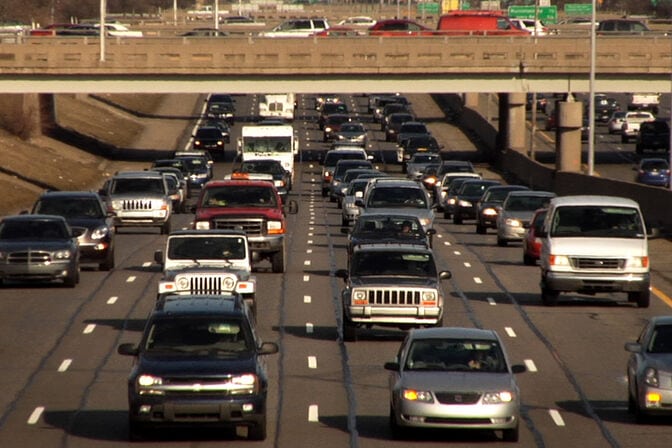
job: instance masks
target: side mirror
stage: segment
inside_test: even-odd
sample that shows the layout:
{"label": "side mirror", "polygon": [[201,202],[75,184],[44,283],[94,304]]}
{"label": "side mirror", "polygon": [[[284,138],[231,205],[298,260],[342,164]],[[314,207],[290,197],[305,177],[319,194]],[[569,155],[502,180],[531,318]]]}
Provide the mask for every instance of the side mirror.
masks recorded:
{"label": "side mirror", "polygon": [[440,279],[443,280],[450,279],[452,278],[452,274],[451,271],[440,271],[439,276]]}
{"label": "side mirror", "polygon": [[364,207],[364,203],[362,199],[356,199],[355,201],[355,205],[359,207]]}
{"label": "side mirror", "polygon": [[29,211],[24,209],[25,210],[21,210],[19,214],[21,215],[25,215],[30,213]]}
{"label": "side mirror", "polygon": [[260,355],[273,354],[278,352],[279,351],[279,347],[276,343],[272,342],[265,342],[258,348],[257,353]]}
{"label": "side mirror", "polygon": [[123,343],[125,344],[120,344],[117,349],[118,354],[130,356],[137,356],[139,353],[139,347],[132,343]]}
{"label": "side mirror", "polygon": [[435,229],[433,228],[429,229],[426,232],[427,235],[432,235],[432,236],[436,234],[437,233]]}
{"label": "side mirror", "polygon": [[384,365],[384,369],[386,370],[395,371],[399,371],[400,369],[399,363],[397,362],[386,362]]}
{"label": "side mirror", "polygon": [[636,342],[629,342],[624,345],[625,350],[632,353],[640,353],[642,349],[642,345]]}
{"label": "side mirror", "polygon": [[516,364],[511,366],[512,373],[517,374],[523,373],[527,371],[527,369],[525,365],[520,364]]}
{"label": "side mirror", "polygon": [[154,253],[154,261],[159,264],[163,266],[164,262],[163,250],[156,250]]}

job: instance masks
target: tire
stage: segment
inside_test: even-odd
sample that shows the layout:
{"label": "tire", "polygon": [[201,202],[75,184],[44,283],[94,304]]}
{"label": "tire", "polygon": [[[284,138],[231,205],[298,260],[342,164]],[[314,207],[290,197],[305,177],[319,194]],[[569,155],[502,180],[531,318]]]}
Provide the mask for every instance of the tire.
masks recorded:
{"label": "tire", "polygon": [[267,439],[266,422],[266,416],[264,415],[259,423],[253,426],[248,427],[247,434],[247,439],[251,440],[260,441]]}
{"label": "tire", "polygon": [[476,233],[479,234],[485,234],[487,233],[487,229],[486,227],[479,224],[477,224],[476,227]]}
{"label": "tire", "polygon": [[71,272],[64,278],[63,283],[65,287],[74,288],[79,282],[79,268],[77,267],[75,271],[76,272]]}
{"label": "tire", "polygon": [[285,273],[285,253],[284,248],[279,251],[273,254],[271,259],[272,267],[272,273]]}
{"label": "tire", "polygon": [[345,316],[343,318],[343,338],[345,342],[357,342],[357,330],[356,326],[349,322]]}
{"label": "tire", "polygon": [[349,226],[350,223],[349,220],[343,217],[342,218],[341,225],[344,227]]}
{"label": "tire", "polygon": [[328,193],[328,189],[322,188],[322,192],[321,193],[322,197],[326,197]]}
{"label": "tire", "polygon": [[546,306],[547,306],[551,307],[556,305],[558,300],[559,294],[560,293],[556,291],[552,291],[546,288],[542,288],[541,295],[542,303]]}
{"label": "tire", "polygon": [[389,417],[389,424],[393,439],[402,440],[406,438],[406,432],[404,428],[397,423],[395,414],[393,409],[390,404]]}
{"label": "tire", "polygon": [[497,245],[501,247],[505,247],[509,244],[508,243],[506,240],[499,238],[497,238]]}
{"label": "tire", "polygon": [[456,224],[462,224],[463,222],[463,221],[460,215],[456,214],[454,214],[453,217],[453,223]]}
{"label": "tire", "polygon": [[528,266],[532,266],[536,265],[536,259],[535,259],[527,254],[523,254],[523,260],[524,264]]}
{"label": "tire", "polygon": [[643,152],[643,148],[638,144],[635,149],[636,154],[640,154],[640,156]]}
{"label": "tire", "polygon": [[146,439],[146,435],[143,427],[139,424],[129,419],[128,426],[128,437],[129,441],[141,441]]}
{"label": "tire", "polygon": [[160,231],[162,235],[165,235],[170,234],[171,230],[171,225],[170,220],[168,220],[161,226]]}
{"label": "tire", "polygon": [[650,293],[648,289],[643,291],[631,292],[628,293],[628,301],[631,302],[636,303],[638,308],[648,308],[650,304]]}
{"label": "tire", "polygon": [[621,143],[627,143],[629,142],[629,138],[628,137],[623,135],[621,138]]}
{"label": "tire", "polygon": [[112,250],[110,251],[109,251],[105,261],[104,262],[99,264],[99,270],[102,271],[109,271],[115,267],[115,260],[114,251]]}
{"label": "tire", "polygon": [[504,442],[508,442],[512,443],[520,441],[519,440],[519,427],[517,424],[516,427],[510,429],[506,429],[502,431],[502,439]]}
{"label": "tire", "polygon": [[629,391],[628,394],[628,412],[632,414],[635,414],[637,405],[635,399]]}
{"label": "tire", "polygon": [[444,219],[450,219],[451,217],[451,213],[448,213],[450,212],[444,210],[443,215]]}

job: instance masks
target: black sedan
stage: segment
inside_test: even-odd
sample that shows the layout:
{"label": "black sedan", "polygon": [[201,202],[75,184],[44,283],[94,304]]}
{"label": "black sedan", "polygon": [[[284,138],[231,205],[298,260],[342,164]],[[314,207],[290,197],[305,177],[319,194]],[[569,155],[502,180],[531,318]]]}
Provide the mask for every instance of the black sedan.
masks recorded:
{"label": "black sedan", "polygon": [[352,230],[345,228],[341,230],[343,234],[348,234],[348,254],[351,254],[354,247],[360,244],[365,244],[386,243],[393,242],[407,244],[417,244],[431,247],[432,237],[436,232],[433,228],[425,231],[417,216],[400,213],[395,215],[374,213],[366,213],[359,216]]}

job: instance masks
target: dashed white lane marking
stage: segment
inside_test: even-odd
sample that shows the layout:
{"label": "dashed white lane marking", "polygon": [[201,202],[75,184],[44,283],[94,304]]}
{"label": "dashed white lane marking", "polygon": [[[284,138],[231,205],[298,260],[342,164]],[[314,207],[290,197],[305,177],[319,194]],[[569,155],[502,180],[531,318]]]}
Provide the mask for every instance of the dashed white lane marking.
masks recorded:
{"label": "dashed white lane marking", "polygon": [[309,227],[309,230],[315,230],[315,228],[313,227]]}
{"label": "dashed white lane marking", "polygon": [[311,219],[309,222],[309,224],[315,224],[315,221]]}
{"label": "dashed white lane marking", "polygon": [[308,356],[308,367],[311,369],[316,369],[317,367],[317,358],[314,356]]}
{"label": "dashed white lane marking", "polygon": [[142,267],[150,267],[152,264],[152,262],[146,261],[148,262],[143,262]]}
{"label": "dashed white lane marking", "polygon": [[490,305],[496,306],[497,304],[495,300],[491,297],[487,297],[486,299]]}
{"label": "dashed white lane marking", "polygon": [[440,234],[435,235],[439,238],[443,238],[443,236],[444,235]]}
{"label": "dashed white lane marking", "polygon": [[129,276],[126,280],[127,283],[130,283],[135,281],[136,280],[136,276]]}
{"label": "dashed white lane marking", "polygon": [[464,262],[464,266],[468,268],[471,267],[471,263],[468,262]]}
{"label": "dashed white lane marking", "polygon": [[474,282],[477,284],[481,284],[483,283],[482,279],[478,277],[474,277]]}
{"label": "dashed white lane marking", "polygon": [[314,236],[314,233],[313,232],[309,232],[308,235],[309,236]]}
{"label": "dashed white lane marking", "polygon": [[312,168],[315,166],[313,164],[309,164],[309,168],[313,169]]}
{"label": "dashed white lane marking", "polygon": [[72,362],[72,359],[66,359],[64,360],[63,360],[59,367],[57,371],[60,372],[64,372],[68,369]]}
{"label": "dashed white lane marking", "polygon": [[314,329],[314,325],[311,323],[306,323],[305,327],[306,329],[306,333],[311,334],[312,334]]}
{"label": "dashed white lane marking", "polygon": [[565,423],[559,411],[550,408],[549,413],[554,422],[557,426],[565,426]]}
{"label": "dashed white lane marking", "polygon": [[310,266],[312,262],[310,261],[312,260],[305,260],[304,263],[305,266]]}
{"label": "dashed white lane marking", "polygon": [[115,304],[118,299],[118,297],[116,296],[111,296],[107,301],[106,303],[110,305]]}
{"label": "dashed white lane marking", "polygon": [[28,424],[32,425],[37,423],[45,409],[43,406],[41,406],[34,409],[34,410],[29,417],[27,421]]}
{"label": "dashed white lane marking", "polygon": [[312,249],[307,249],[306,252],[307,254],[311,254],[313,251]]}
{"label": "dashed white lane marking", "polygon": [[454,253],[453,251],[454,255],[461,255],[461,252],[459,251],[454,251]]}
{"label": "dashed white lane marking", "polygon": [[303,281],[305,282],[309,282],[310,280],[310,276],[308,275],[304,275],[303,277]]}
{"label": "dashed white lane marking", "polygon": [[309,295],[304,295],[304,303],[311,303],[312,301],[312,297]]}
{"label": "dashed white lane marking", "polygon": [[450,246],[451,245],[450,242],[446,241],[444,243],[445,246]]}
{"label": "dashed white lane marking", "polygon": [[513,328],[509,327],[505,327],[505,331],[509,337],[513,338],[517,337],[517,336]]}
{"label": "dashed white lane marking", "polygon": [[89,334],[93,332],[96,326],[95,324],[88,324],[83,331],[83,334]]}
{"label": "dashed white lane marking", "polygon": [[314,183],[316,182],[316,178],[311,178],[311,182]]}
{"label": "dashed white lane marking", "polygon": [[537,372],[538,370],[534,362],[530,359],[526,359],[525,361],[524,359],[524,363],[528,372]]}
{"label": "dashed white lane marking", "polygon": [[318,422],[319,420],[318,405],[313,404],[309,406],[308,415],[308,421],[311,422]]}
{"label": "dashed white lane marking", "polygon": [[307,244],[313,244],[313,240],[307,240]]}

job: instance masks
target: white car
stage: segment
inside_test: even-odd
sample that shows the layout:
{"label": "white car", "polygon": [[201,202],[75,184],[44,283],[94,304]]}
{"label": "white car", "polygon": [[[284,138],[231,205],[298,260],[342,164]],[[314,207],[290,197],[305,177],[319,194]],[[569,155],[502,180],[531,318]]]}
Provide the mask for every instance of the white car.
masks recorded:
{"label": "white car", "polygon": [[326,18],[297,18],[295,19],[290,19],[283,22],[270,31],[263,32],[259,33],[260,37],[308,37],[325,30],[330,27]]}
{"label": "white car", "polygon": [[356,16],[352,17],[349,17],[338,22],[338,25],[352,28],[357,30],[362,34],[366,34],[369,28],[377,23],[376,19],[366,16]]}
{"label": "white car", "polygon": [[626,113],[621,130],[621,143],[627,143],[632,138],[636,138],[639,132],[641,123],[654,120],[655,116],[651,112],[643,111],[631,111]]}
{"label": "white car", "polygon": [[536,21],[536,27],[535,24],[535,20],[531,19],[521,19],[511,19],[511,21],[520,29],[528,32],[533,35],[534,35],[536,31],[536,36],[546,36],[551,34],[549,29],[539,20]]}

